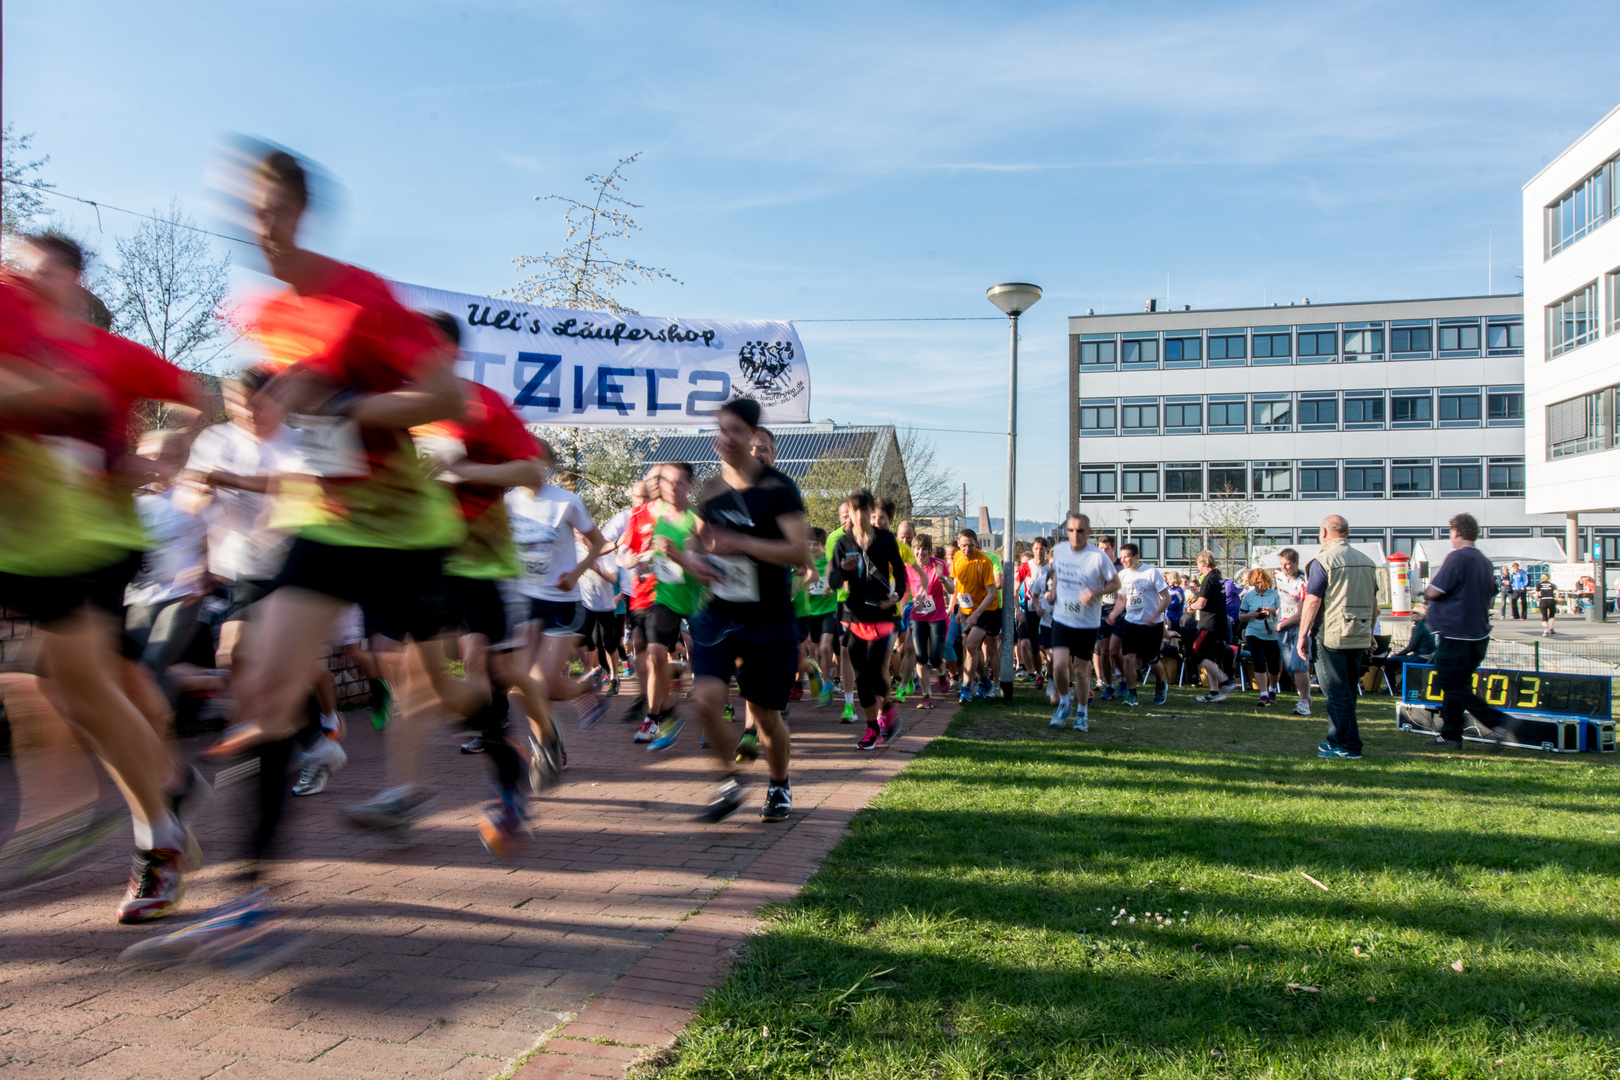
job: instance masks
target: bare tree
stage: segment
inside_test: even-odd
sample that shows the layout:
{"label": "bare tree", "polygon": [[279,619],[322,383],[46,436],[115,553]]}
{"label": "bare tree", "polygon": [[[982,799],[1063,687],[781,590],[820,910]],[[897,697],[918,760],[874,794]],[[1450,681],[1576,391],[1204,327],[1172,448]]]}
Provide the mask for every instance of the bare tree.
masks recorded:
{"label": "bare tree", "polygon": [[117,263],[108,273],[107,289],[116,332],[144,345],[176,365],[194,372],[205,372],[242,336],[243,330],[224,303],[229,290],[229,254],[215,258],[208,241],[174,199],[165,214],[155,211],[151,219],[144,220],[132,236],[116,241]]}
{"label": "bare tree", "polygon": [[1224,573],[1229,577],[1238,566],[1247,564],[1252,539],[1256,528],[1257,510],[1245,494],[1228,486],[1224,491],[1211,493],[1209,501],[1200,506],[1197,522],[1208,538],[1209,545]]}
{"label": "bare tree", "polygon": [[0,134],[0,218],[0,234],[5,238],[3,259],[7,268],[14,268],[11,238],[39,229],[50,216],[42,192],[55,186],[40,178],[41,170],[50,160],[48,155],[29,159],[33,133],[17,134],[13,123],[6,123]]}
{"label": "bare tree", "polygon": [[553,478],[556,483],[577,493],[598,520],[604,520],[629,503],[628,486],[644,474],[642,449],[651,441],[638,433],[615,428],[559,427],[537,425],[532,429],[551,445],[556,465]]}
{"label": "bare tree", "polygon": [[523,279],[510,292],[511,297],[550,306],[610,312],[616,314],[638,314],[618,301],[615,294],[623,286],[640,281],[670,280],[679,283],[664,267],[649,267],[631,259],[612,259],[607,249],[609,241],[627,238],[640,229],[628,211],[643,208],[619,195],[625,169],[639,158],[640,152],[619,160],[608,174],[589,174],[585,180],[594,190],[589,203],[561,195],[536,196],[536,201],[560,201],[567,206],[564,216],[567,226],[563,249],[559,254],[523,255],[513,261],[520,271],[535,266],[539,271]]}
{"label": "bare tree", "polygon": [[937,445],[931,436],[910,425],[899,426],[896,433],[909,491],[909,506],[903,516],[925,511],[931,514],[955,502],[958,484],[956,474],[941,461]]}

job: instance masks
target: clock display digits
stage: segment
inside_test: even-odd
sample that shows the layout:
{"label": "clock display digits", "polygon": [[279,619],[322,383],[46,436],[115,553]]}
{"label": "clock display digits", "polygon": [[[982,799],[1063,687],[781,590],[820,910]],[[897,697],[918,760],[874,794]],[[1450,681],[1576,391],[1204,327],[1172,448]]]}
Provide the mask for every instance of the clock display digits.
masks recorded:
{"label": "clock display digits", "polygon": [[1522,675],[1519,679],[1518,693],[1515,707],[1529,709],[1540,708],[1540,694],[1541,680],[1538,676]]}
{"label": "clock display digits", "polygon": [[1492,674],[1486,677],[1486,688],[1484,696],[1487,704],[1498,707],[1506,706],[1509,696],[1509,676],[1502,674]]}
{"label": "clock display digits", "polygon": [[1437,684],[1437,671],[1431,668],[1427,671],[1423,694],[1424,699],[1430,701],[1443,701],[1443,693]]}

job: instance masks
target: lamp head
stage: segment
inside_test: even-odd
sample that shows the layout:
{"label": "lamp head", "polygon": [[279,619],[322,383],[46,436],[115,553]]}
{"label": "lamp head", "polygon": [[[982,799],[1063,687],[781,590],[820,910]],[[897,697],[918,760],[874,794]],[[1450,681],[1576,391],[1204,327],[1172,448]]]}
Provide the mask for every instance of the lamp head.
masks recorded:
{"label": "lamp head", "polygon": [[1036,285],[1025,283],[1005,283],[994,286],[987,290],[987,298],[1007,315],[1016,317],[1025,312],[1042,297],[1042,289]]}

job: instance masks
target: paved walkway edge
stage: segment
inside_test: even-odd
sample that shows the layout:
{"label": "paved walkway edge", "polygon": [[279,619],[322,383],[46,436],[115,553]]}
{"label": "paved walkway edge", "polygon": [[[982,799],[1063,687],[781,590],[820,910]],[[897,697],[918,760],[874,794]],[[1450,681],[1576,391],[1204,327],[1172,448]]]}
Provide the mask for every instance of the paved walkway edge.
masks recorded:
{"label": "paved walkway edge", "polygon": [[823,858],[842,838],[853,817],[934,738],[943,732],[957,710],[954,702],[930,712],[783,832],[779,839],[648,952],[646,956],[586,1006],[578,1016],[553,1033],[514,1074],[514,1080],[594,1080],[622,1077],[628,1068],[656,1051],[671,1047],[709,989],[724,982],[740,945],[760,925],[760,908],[790,900],[818,869]]}

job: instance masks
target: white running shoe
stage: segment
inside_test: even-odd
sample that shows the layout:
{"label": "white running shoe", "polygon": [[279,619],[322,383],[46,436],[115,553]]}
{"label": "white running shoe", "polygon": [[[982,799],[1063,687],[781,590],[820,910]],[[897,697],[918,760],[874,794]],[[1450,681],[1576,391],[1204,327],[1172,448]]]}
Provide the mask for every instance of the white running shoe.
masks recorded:
{"label": "white running shoe", "polygon": [[1056,707],[1049,725],[1055,728],[1061,728],[1065,726],[1068,716],[1068,710],[1069,704],[1066,698],[1059,698],[1055,703]]}
{"label": "white running shoe", "polygon": [[1312,715],[1309,702],[1304,700],[1298,700],[1293,710],[1294,714],[1303,717],[1308,717]]}
{"label": "white running shoe", "polygon": [[347,763],[347,755],[339,742],[326,738],[318,738],[310,749],[301,754],[301,766],[299,778],[292,788],[292,794],[299,796],[307,796],[317,794],[323,791],[330,776]]}
{"label": "white running shoe", "polygon": [[1073,724],[1073,730],[1081,732],[1085,732],[1089,730],[1088,724],[1087,711],[1087,707],[1079,707],[1075,709]]}

